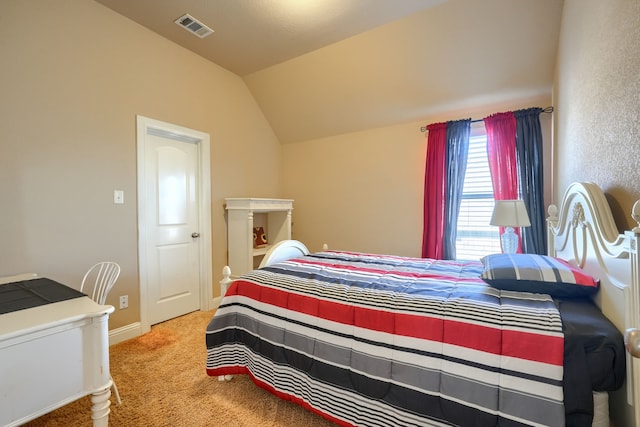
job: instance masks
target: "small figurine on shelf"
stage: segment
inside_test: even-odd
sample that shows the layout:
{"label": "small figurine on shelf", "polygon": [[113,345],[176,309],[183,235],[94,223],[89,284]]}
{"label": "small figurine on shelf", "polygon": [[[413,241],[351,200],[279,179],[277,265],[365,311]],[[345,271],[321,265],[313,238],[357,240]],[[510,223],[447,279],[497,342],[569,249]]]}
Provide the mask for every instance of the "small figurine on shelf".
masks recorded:
{"label": "small figurine on shelf", "polygon": [[267,241],[267,237],[264,231],[263,227],[254,227],[253,230],[253,239],[254,245],[253,243],[254,248],[259,248],[267,246],[268,242]]}

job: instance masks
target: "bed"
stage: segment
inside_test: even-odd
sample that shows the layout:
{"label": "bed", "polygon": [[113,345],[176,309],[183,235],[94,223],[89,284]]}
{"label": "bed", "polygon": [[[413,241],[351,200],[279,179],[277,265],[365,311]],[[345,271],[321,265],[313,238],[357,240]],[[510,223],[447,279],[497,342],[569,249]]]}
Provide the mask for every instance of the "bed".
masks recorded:
{"label": "bed", "polygon": [[[633,403],[634,369],[625,353],[621,331],[637,325],[638,233],[618,234],[602,191],[595,184],[581,183],[570,186],[559,209],[551,207],[549,220],[549,255],[567,260],[558,269],[580,280],[578,284],[563,276],[560,295],[520,291],[503,278],[495,267],[504,257],[491,257],[491,262],[455,262],[330,250],[311,254],[300,242],[284,242],[264,258],[261,267],[231,282],[229,269],[225,269],[224,296],[206,332],[208,374],[224,379],[237,374],[248,374],[258,386],[299,404],[342,426],[449,425],[507,426],[528,425],[608,425],[608,393],[621,389]],[[624,413],[633,417],[633,408],[624,401]]]}

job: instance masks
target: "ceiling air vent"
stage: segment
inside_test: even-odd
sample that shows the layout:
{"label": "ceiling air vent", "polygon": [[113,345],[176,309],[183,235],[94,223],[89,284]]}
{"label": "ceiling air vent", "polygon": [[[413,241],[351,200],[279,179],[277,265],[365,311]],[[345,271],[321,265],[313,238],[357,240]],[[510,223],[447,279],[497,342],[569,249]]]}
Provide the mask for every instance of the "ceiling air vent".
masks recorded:
{"label": "ceiling air vent", "polygon": [[201,22],[194,18],[188,14],[186,14],[174,21],[177,24],[200,38],[203,38],[213,33],[215,31],[210,28]]}

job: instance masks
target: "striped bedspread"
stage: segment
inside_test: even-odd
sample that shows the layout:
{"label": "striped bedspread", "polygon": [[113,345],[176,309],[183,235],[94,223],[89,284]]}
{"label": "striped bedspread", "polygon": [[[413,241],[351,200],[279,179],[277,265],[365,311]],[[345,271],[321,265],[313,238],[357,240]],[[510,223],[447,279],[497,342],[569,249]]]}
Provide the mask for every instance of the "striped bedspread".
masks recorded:
{"label": "striped bedspread", "polygon": [[563,336],[560,316],[551,298],[545,295],[500,291],[480,281],[481,264],[332,251],[325,251],[253,271],[233,282],[206,330],[207,373],[212,376],[247,373],[260,386],[285,399],[291,400],[341,425],[348,426],[395,426],[454,425],[469,426],[564,425],[563,390]]}

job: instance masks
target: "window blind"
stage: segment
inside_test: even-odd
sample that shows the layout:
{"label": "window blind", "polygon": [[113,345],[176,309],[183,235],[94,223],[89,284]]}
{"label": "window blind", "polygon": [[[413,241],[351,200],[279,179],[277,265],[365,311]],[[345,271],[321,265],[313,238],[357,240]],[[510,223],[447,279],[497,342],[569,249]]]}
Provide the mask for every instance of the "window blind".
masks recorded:
{"label": "window blind", "polygon": [[480,135],[469,138],[469,150],[460,209],[457,225],[456,254],[457,259],[464,260],[478,260],[485,255],[501,252],[499,233],[498,227],[489,225],[494,205],[494,196],[486,149],[486,135]]}

